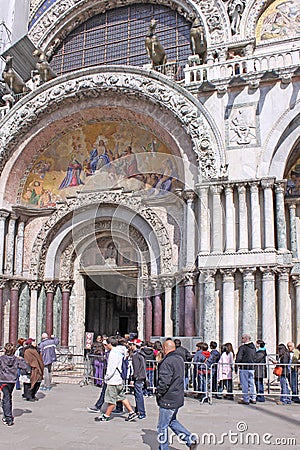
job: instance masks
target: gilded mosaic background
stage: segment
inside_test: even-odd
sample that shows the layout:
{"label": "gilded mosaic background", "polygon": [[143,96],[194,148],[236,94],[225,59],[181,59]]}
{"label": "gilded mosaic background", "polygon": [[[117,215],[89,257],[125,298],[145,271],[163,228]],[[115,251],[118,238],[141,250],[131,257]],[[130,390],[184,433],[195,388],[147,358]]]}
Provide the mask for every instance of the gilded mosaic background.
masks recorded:
{"label": "gilded mosaic background", "polygon": [[257,42],[265,40],[299,37],[300,33],[300,0],[277,0],[269,6],[259,19],[256,31],[256,36]]}

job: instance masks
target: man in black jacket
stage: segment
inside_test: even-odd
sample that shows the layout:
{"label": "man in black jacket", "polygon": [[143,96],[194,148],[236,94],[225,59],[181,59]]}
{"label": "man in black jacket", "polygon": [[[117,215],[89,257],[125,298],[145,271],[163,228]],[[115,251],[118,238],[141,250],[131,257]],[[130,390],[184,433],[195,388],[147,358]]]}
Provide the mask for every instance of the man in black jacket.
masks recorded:
{"label": "man in black jacket", "polygon": [[248,405],[250,403],[256,404],[256,389],[254,379],[254,365],[256,357],[256,350],[254,345],[249,334],[242,334],[242,344],[239,348],[237,353],[235,362],[239,364],[239,375],[240,381],[242,388],[243,398],[239,400],[239,403]]}
{"label": "man in black jacket", "polygon": [[184,362],[181,356],[175,352],[175,343],[171,340],[166,340],[163,345],[164,358],[158,365],[157,400],[159,408],[159,416],[157,428],[159,446],[159,450],[169,450],[168,433],[168,426],[176,435],[180,435],[180,439],[185,442],[190,449],[195,449],[197,445],[196,436],[190,433],[176,418],[179,408],[183,406],[184,402]]}
{"label": "man in black jacket", "polygon": [[[174,339],[174,341],[176,348],[176,353],[178,353],[183,359],[185,363],[187,362],[191,362],[192,360],[192,356],[188,350],[189,349],[187,349],[181,345],[181,340],[179,339]],[[189,380],[189,365],[187,364],[185,364],[185,370],[184,385],[184,389],[187,390],[188,390]]]}
{"label": "man in black jacket", "polygon": [[139,419],[143,419],[146,418],[146,414],[143,393],[143,391],[146,379],[146,364],[144,356],[140,353],[140,347],[143,341],[136,339],[129,343],[133,352],[132,357],[133,373],[134,389],[134,393],[136,405],[135,409]]}

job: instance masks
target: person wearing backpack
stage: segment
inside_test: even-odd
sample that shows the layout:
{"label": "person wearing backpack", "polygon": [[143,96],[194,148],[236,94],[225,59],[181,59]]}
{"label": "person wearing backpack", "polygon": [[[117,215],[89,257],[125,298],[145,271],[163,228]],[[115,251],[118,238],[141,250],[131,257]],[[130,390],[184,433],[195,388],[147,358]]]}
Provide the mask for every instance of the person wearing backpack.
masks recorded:
{"label": "person wearing backpack", "polygon": [[[98,422],[107,421],[111,420],[111,415],[118,401],[122,402],[129,412],[126,421],[131,421],[137,418],[139,416],[134,411],[130,403],[125,394],[125,384],[122,375],[124,376],[124,372],[126,353],[126,348],[124,345],[120,345],[117,339],[112,337],[107,339],[107,343],[112,347],[110,353],[107,366],[107,371],[105,377],[106,388],[105,395],[105,401],[108,405],[104,414],[97,416],[94,420]],[[121,370],[123,365],[123,371]]]}

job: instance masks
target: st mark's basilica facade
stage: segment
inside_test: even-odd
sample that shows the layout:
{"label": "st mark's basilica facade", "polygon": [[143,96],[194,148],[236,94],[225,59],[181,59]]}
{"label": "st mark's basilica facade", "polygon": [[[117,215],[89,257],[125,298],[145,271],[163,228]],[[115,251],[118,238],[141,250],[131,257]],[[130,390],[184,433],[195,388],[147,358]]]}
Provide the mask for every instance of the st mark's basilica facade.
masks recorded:
{"label": "st mark's basilica facade", "polygon": [[[74,345],[79,353],[83,349],[85,331],[100,334],[137,332],[140,338],[148,340],[152,336],[197,336],[205,341],[230,342],[236,347],[243,332],[265,340],[270,353],[275,352],[276,342],[300,341],[300,273],[299,256],[300,216],[299,85],[300,0],[154,0],[150,1],[96,0],[22,0],[26,21],[23,34],[5,46],[2,53],[0,164],[0,344],[21,336],[39,338],[43,330],[58,335],[62,345]],[[18,26],[12,0],[7,16],[7,30]]]}

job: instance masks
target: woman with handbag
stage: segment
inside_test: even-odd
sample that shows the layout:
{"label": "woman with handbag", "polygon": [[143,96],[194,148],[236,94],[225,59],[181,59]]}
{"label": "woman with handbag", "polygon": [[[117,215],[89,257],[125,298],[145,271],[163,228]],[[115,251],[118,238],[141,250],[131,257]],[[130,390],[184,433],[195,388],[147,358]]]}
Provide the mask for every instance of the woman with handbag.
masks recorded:
{"label": "woman with handbag", "polygon": [[37,345],[34,339],[30,338],[25,341],[24,359],[31,368],[30,379],[28,383],[24,382],[24,398],[28,401],[34,402],[38,400],[36,394],[39,389],[41,382],[43,378],[44,369],[44,365],[43,360],[41,355],[37,349]]}
{"label": "woman with handbag", "polygon": [[279,356],[279,360],[277,365],[274,369],[273,373],[277,375],[279,378],[281,388],[281,392],[280,401],[275,402],[280,405],[287,405],[291,404],[291,399],[289,387],[288,382],[288,377],[290,370],[289,361],[290,363],[290,357],[289,352],[287,348],[284,344],[279,344],[277,352]]}

